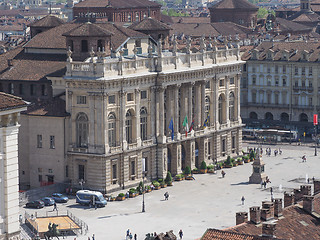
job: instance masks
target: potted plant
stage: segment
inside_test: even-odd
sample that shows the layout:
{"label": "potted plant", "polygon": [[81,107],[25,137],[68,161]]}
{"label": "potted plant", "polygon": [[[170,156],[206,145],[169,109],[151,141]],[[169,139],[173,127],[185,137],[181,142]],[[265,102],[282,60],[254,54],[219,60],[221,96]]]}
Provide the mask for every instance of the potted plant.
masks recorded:
{"label": "potted plant", "polygon": [[233,157],[232,159],[231,157],[231,162],[233,166],[233,167],[238,166],[238,164]]}
{"label": "potted plant", "polygon": [[166,182],[162,179],[162,181],[160,183],[161,188],[163,188],[167,187],[167,186]]}
{"label": "potted plant", "polygon": [[175,176],[175,180],[178,181],[182,181],[183,180],[183,176],[180,174],[178,174]]}
{"label": "potted plant", "polygon": [[140,194],[139,195],[143,194],[144,190],[143,182],[141,180],[140,182],[137,188],[136,187],[136,192]]}
{"label": "potted plant", "polygon": [[243,156],[242,159],[243,159],[245,163],[249,163],[250,161],[249,156],[247,155]]}
{"label": "potted plant", "polygon": [[231,161],[231,157],[229,156],[228,156],[226,161],[224,162],[224,166],[227,168],[232,168],[233,166]]}
{"label": "potted plant", "polygon": [[192,171],[192,174],[198,174],[199,172],[198,168],[194,168]]}
{"label": "potted plant", "polygon": [[134,198],[136,195],[136,189],[135,188],[131,188],[129,191],[129,198]]}
{"label": "potted plant", "polygon": [[159,190],[161,187],[159,182],[157,181],[153,181],[152,183],[154,187],[155,190]]}
{"label": "potted plant", "polygon": [[243,165],[244,163],[243,159],[240,157],[238,157],[237,160],[238,165]]}
{"label": "potted plant", "polygon": [[168,170],[167,175],[165,179],[165,183],[169,186],[173,186],[172,181],[172,176],[170,172]]}
{"label": "potted plant", "polygon": [[254,161],[255,157],[255,153],[252,149],[249,155],[249,157],[250,161]]}
{"label": "potted plant", "polygon": [[207,168],[207,172],[210,173],[214,173],[215,172],[214,169],[214,165],[208,165]]}
{"label": "potted plant", "polygon": [[188,166],[187,165],[184,171],[185,176],[187,176],[191,175],[191,168]]}
{"label": "potted plant", "polygon": [[121,201],[125,200],[125,194],[123,193],[119,193],[116,199],[117,201]]}
{"label": "potted plant", "polygon": [[207,173],[207,166],[205,161],[203,161],[201,162],[200,171],[202,174]]}
{"label": "potted plant", "polygon": [[151,187],[148,185],[146,187],[146,191],[145,189],[146,193],[147,193],[152,191]]}

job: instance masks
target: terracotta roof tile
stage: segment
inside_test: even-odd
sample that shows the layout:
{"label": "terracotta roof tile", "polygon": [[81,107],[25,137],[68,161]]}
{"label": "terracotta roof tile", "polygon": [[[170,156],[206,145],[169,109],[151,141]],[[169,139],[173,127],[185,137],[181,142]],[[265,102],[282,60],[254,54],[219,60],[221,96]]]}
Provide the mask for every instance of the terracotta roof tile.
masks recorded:
{"label": "terracotta roof tile", "polygon": [[62,19],[59,18],[52,15],[48,15],[28,25],[31,27],[46,27],[50,28],[58,26],[65,23]]}
{"label": "terracotta roof tile", "polygon": [[96,24],[92,24],[91,22],[87,22],[83,24],[79,26],[78,26],[71,30],[61,35],[64,35],[62,36],[79,37],[89,37],[87,36],[94,37],[102,37],[114,35],[112,33],[102,28]]}
{"label": "terracotta roof tile", "polygon": [[28,107],[27,111],[22,112],[22,113],[27,115],[42,116],[61,117],[69,116],[70,114],[66,112],[66,104],[64,100],[58,97],[53,98],[47,101],[40,101],[33,104]]}
{"label": "terracotta roof tile", "polygon": [[171,30],[172,28],[165,24],[157,20],[150,17],[142,20],[143,21],[133,23],[129,28],[133,30],[140,31],[156,31]]}
{"label": "terracotta roof tile", "polygon": [[228,231],[213,229],[207,229],[207,230],[200,240],[265,240],[272,239],[274,238],[255,236],[257,235],[252,235],[240,233],[237,233]]}
{"label": "terracotta roof tile", "polygon": [[237,9],[254,10],[258,11],[258,7],[255,5],[251,3],[246,0],[223,0],[211,6],[210,8],[217,9]]}
{"label": "terracotta roof tile", "polygon": [[210,18],[208,17],[171,17],[172,21],[175,23],[210,23]]}
{"label": "terracotta roof tile", "polygon": [[0,92],[0,111],[4,111],[10,109],[18,108],[27,106],[27,103],[24,101],[19,97],[11,95],[6,93]]}
{"label": "terracotta roof tile", "polygon": [[126,8],[153,7],[159,7],[160,9],[161,5],[159,3],[151,1],[145,0],[86,0],[81,2],[80,2],[74,6],[75,8],[79,7],[83,8],[88,7],[103,7],[122,8]]}

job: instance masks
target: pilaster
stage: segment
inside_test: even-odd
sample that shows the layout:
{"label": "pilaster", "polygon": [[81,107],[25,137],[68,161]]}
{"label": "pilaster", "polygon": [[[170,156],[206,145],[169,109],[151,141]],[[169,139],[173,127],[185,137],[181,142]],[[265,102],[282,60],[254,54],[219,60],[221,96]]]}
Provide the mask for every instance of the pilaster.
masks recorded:
{"label": "pilaster", "polygon": [[179,129],[180,125],[179,118],[179,89],[181,85],[175,85],[174,88],[173,93],[174,111],[174,126],[175,138],[176,140],[180,140],[180,134]]}
{"label": "pilaster", "polygon": [[136,114],[136,142],[138,147],[142,146],[141,145],[141,141],[140,122],[140,91],[139,89],[135,89],[135,100],[136,106],[135,110]]}

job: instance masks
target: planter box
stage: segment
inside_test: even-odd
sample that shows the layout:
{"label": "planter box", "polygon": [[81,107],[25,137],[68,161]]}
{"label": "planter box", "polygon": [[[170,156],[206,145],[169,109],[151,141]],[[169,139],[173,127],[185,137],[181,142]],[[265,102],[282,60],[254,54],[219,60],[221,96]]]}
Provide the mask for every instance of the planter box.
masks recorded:
{"label": "planter box", "polygon": [[192,176],[188,176],[187,175],[186,180],[194,180]]}
{"label": "planter box", "polygon": [[175,181],[182,181],[184,179],[182,178],[175,178]]}
{"label": "planter box", "polygon": [[245,159],[244,161],[245,163],[249,163],[250,161],[250,159]]}
{"label": "planter box", "polygon": [[225,168],[232,168],[234,166],[232,165],[225,165]]}
{"label": "planter box", "polygon": [[155,186],[155,188],[153,189],[157,190],[161,189],[161,186]]}
{"label": "planter box", "polygon": [[146,192],[147,193],[151,192],[152,190],[151,189],[147,189]]}
{"label": "planter box", "polygon": [[136,195],[136,193],[129,193],[129,198],[134,198]]}
{"label": "planter box", "polygon": [[125,200],[125,196],[121,197],[119,196],[118,195],[116,199],[117,201],[121,201]]}
{"label": "planter box", "polygon": [[238,166],[238,163],[233,163],[233,167]]}
{"label": "planter box", "polygon": [[203,174],[207,173],[207,169],[200,169],[200,172]]}
{"label": "planter box", "polygon": [[163,188],[167,187],[167,184],[161,184],[161,188]]}
{"label": "planter box", "polygon": [[195,170],[190,171],[193,173],[191,174],[198,174],[199,172],[199,170],[195,171]]}
{"label": "planter box", "polygon": [[215,173],[215,170],[213,169],[211,169],[206,172],[208,173]]}
{"label": "planter box", "polygon": [[238,164],[239,165],[243,165],[245,163],[243,161],[239,161]]}
{"label": "planter box", "polygon": [[168,186],[173,186],[173,183],[171,182],[166,185]]}

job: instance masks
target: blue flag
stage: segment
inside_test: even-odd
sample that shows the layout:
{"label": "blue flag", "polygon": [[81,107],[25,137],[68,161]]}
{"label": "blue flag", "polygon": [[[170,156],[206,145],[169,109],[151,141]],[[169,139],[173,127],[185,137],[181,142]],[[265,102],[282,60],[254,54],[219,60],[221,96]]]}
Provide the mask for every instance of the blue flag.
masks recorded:
{"label": "blue flag", "polygon": [[174,131],[173,120],[172,117],[169,125],[169,129],[171,130],[171,138],[173,141],[174,137]]}
{"label": "blue flag", "polygon": [[208,126],[209,122],[209,115],[207,115],[207,117],[204,122],[203,127],[204,128],[206,128]]}

